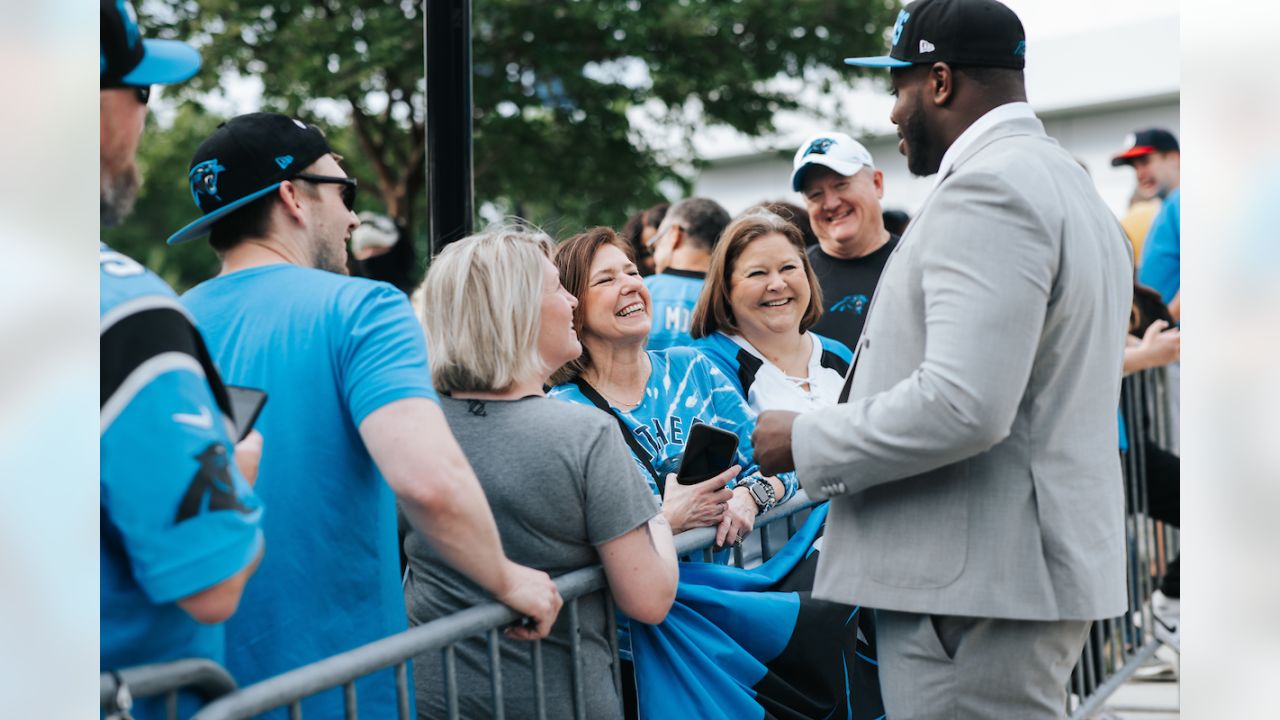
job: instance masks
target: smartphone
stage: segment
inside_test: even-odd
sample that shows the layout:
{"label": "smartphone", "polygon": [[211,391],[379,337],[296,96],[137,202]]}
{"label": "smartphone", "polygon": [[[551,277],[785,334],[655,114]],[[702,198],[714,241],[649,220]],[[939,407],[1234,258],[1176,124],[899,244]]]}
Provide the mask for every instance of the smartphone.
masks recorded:
{"label": "smartphone", "polygon": [[683,485],[690,485],[705,481],[726,470],[735,463],[739,440],[735,434],[703,423],[695,423],[689,431],[676,480]]}
{"label": "smartphone", "polygon": [[259,389],[241,386],[225,385],[231,403],[232,417],[235,428],[236,442],[243,440],[252,429],[267,399],[267,393]]}

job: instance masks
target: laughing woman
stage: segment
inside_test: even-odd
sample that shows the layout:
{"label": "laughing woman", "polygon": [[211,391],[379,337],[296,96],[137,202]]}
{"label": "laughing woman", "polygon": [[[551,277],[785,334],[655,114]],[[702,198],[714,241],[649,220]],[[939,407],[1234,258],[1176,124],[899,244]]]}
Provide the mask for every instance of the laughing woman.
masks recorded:
{"label": "laughing woman", "polygon": [[[662,500],[663,511],[674,532],[717,524],[717,545],[738,542],[751,532],[757,514],[794,495],[796,483],[793,473],[779,478],[761,476],[754,462],[750,437],[756,417],[733,386],[702,354],[687,348],[674,348],[664,352],[645,352],[651,321],[649,296],[627,248],[609,228],[597,228],[566,240],[556,251],[555,262],[566,288],[578,299],[573,325],[584,348],[581,357],[560,369],[553,377],[552,397],[598,407],[615,416],[652,492]],[[699,421],[732,432],[739,437],[738,465],[716,477],[694,486],[682,486],[673,479],[689,430]]]}
{"label": "laughing woman", "polygon": [[693,313],[691,328],[694,345],[728,377],[756,413],[771,409],[804,412],[836,403],[852,358],[850,348],[837,341],[809,332],[822,314],[821,291],[805,251],[801,232],[791,223],[773,213],[760,209],[741,216],[727,227],[715,249],[704,288]]}

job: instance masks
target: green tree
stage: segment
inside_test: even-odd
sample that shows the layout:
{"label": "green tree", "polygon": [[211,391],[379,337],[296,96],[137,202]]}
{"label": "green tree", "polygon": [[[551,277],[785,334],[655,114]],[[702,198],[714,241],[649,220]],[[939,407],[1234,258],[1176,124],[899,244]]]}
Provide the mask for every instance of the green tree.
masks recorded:
{"label": "green tree", "polygon": [[[474,121],[476,206],[523,216],[560,236],[597,223],[620,227],[630,213],[662,200],[661,187],[689,188],[697,160],[687,142],[670,143],[670,138],[688,138],[698,126],[725,125],[753,136],[770,130],[777,112],[801,108],[797,97],[779,88],[779,78],[805,78],[827,91],[850,75],[839,63],[845,55],[878,53],[897,6],[896,0],[576,0],[549,2],[527,0],[473,0]],[[415,238],[425,236],[423,177],[425,151],[422,4],[413,0],[154,0],[142,6],[151,35],[191,39],[202,46],[206,69],[176,92],[191,102],[224,92],[219,83],[227,72],[259,77],[264,84],[263,107],[307,118],[336,118],[330,139],[365,187],[376,188],[377,206],[409,226]],[[200,113],[186,110],[165,135],[198,135]],[[657,108],[657,130],[637,127],[634,111],[639,107]],[[166,172],[185,176],[186,161]]]}

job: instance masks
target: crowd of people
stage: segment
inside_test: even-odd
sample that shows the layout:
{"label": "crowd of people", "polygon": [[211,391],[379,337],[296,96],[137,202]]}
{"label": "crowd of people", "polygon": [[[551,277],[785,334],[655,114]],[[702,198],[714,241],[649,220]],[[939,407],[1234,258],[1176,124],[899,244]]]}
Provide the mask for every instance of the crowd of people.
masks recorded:
{"label": "crowd of people", "polygon": [[[318,128],[277,112],[232,117],[195,148],[187,178],[200,216],[168,238],[171,245],[206,237],[222,268],[179,298],[142,265],[101,245],[102,409],[101,664],[104,671],[187,657],[210,657],[247,685],[493,599],[525,618],[504,631],[501,648],[507,716],[532,713],[535,673],[544,680],[548,717],[569,716],[575,699],[569,667],[579,652],[586,717],[634,717],[639,712],[627,623],[663,624],[682,580],[672,535],[712,526],[718,550],[743,543],[761,515],[804,491],[830,506],[812,597],[876,611],[880,685],[890,717],[1060,717],[1066,679],[1093,619],[1118,615],[1125,603],[1120,460],[1126,435],[1115,421],[1121,374],[1177,363],[1180,341],[1178,143],[1167,130],[1140,130],[1114,160],[1136,169],[1135,213],[1120,228],[1082,169],[1043,131],[1022,90],[1025,37],[1018,17],[994,0],[917,0],[898,16],[889,57],[848,60],[890,70],[902,150],[914,175],[938,175],[940,184],[913,220],[883,209],[885,177],[861,143],[837,131],[814,134],[796,149],[790,183],[804,206],[765,202],[733,216],[714,200],[694,196],[637,213],[620,233],[596,226],[558,242],[520,220],[485,229],[440,251],[417,290],[347,275],[357,186]],[[134,158],[150,85],[185,81],[201,67],[198,52],[178,41],[143,40],[126,2],[101,0],[102,221],[125,218],[140,181]],[[599,563],[622,620],[623,698],[616,694],[607,605],[599,593],[579,602],[573,638],[553,576]],[[732,433],[738,441],[734,465],[694,485],[675,481],[688,436],[700,422]],[[479,637],[457,645],[456,678],[463,717],[491,717],[489,643]],[[441,656],[416,657],[412,685],[421,717],[444,712]],[[1177,455],[1152,446],[1160,479],[1152,484],[1152,514],[1177,524]],[[396,716],[395,677],[390,669],[358,681],[361,715]],[[377,223],[352,250],[361,262],[395,245],[401,229]],[[244,429],[229,397],[238,386],[267,392],[253,429]],[[336,688],[303,701],[306,717],[336,717],[342,706]],[[1166,630],[1177,637],[1177,572],[1162,586]],[[534,668],[525,641],[542,639],[542,667]],[[161,704],[141,701],[134,717],[160,717]]]}

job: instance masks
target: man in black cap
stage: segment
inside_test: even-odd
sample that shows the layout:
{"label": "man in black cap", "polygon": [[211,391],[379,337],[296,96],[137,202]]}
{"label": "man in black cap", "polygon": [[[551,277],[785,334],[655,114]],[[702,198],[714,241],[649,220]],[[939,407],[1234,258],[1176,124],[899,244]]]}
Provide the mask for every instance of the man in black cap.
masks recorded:
{"label": "man in black cap", "polygon": [[1111,161],[1113,167],[1128,165],[1134,168],[1138,187],[1138,194],[1144,198],[1165,198],[1180,185],[1180,149],[1176,137],[1167,130],[1159,128],[1149,128],[1130,134],[1125,140],[1125,149],[1115,155]]}
{"label": "man in black cap", "polygon": [[[252,683],[407,629],[398,562],[396,504],[444,559],[499,600],[533,619],[535,626],[507,631],[528,640],[547,635],[562,603],[548,574],[513,563],[505,556],[484,493],[447,426],[431,381],[424,335],[404,294],[389,284],[345,275],[347,240],[360,221],[353,211],[356,187],[318,128],[278,113],[253,113],[228,120],[198,147],[188,173],[189,188],[202,216],[169,238],[175,244],[207,234],[222,263],[220,274],[187,292],[182,299],[204,331],[213,354],[232,383],[265,389],[271,396],[257,423],[272,441],[264,453],[258,492],[274,511],[264,530],[272,548],[227,630],[227,664],[239,683]],[[383,673],[356,682],[360,715],[379,718],[396,716],[394,676]],[[308,718],[342,717],[341,691],[335,690],[302,702]]]}
{"label": "man in black cap", "polygon": [[[255,431],[234,447],[229,432],[230,402],[199,333],[169,287],[140,264],[100,243],[101,495],[100,561],[101,670],[110,671],[182,658],[202,657],[223,663],[223,621],[232,614],[262,552],[261,505],[252,490],[263,438]],[[197,72],[202,60],[195,49],[179,41],[143,40],[128,2],[102,0],[100,22],[100,215],[103,226],[116,225],[128,215],[141,182],[135,160],[151,85],[183,82]],[[165,717],[162,698],[144,698],[131,708],[127,689],[117,692],[114,710],[128,711],[140,719]],[[179,714],[187,717],[197,706],[183,694]]]}
{"label": "man in black cap", "polygon": [[813,591],[815,597],[876,608],[880,679],[888,717],[898,720],[925,718],[1062,718],[1066,707],[1066,683],[1093,619],[1116,616],[1126,608],[1122,480],[1115,417],[1133,268],[1123,234],[1082,168],[1048,136],[1026,101],[1023,76],[1026,39],[1017,15],[995,0],[916,0],[899,13],[889,57],[849,59],[848,63],[891,68],[895,104],[891,114],[913,174],[937,176],[937,183],[886,265],[846,385],[844,404],[807,413],[762,412],[753,440],[761,468],[770,474],[794,468],[810,497],[831,499],[825,549]]}

